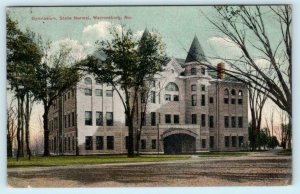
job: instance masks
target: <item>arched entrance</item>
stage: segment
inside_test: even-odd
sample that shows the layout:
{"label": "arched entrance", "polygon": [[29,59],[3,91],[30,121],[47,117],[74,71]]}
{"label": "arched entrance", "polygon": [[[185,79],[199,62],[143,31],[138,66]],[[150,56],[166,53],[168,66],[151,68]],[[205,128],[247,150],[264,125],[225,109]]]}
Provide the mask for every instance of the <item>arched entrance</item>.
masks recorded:
{"label": "arched entrance", "polygon": [[174,134],[167,136],[163,139],[164,147],[164,153],[167,154],[175,154],[190,153],[194,153],[196,149],[196,138],[190,135],[182,133],[177,133],[179,134]]}

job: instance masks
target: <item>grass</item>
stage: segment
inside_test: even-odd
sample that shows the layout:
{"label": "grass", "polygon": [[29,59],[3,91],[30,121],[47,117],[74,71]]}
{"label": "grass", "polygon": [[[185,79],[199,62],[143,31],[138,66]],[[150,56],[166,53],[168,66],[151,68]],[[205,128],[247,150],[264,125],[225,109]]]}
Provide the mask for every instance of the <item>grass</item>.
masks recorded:
{"label": "grass", "polygon": [[201,153],[200,152],[199,157],[227,157],[225,156],[236,157],[245,156],[249,154],[245,152],[204,152],[206,153]]}
{"label": "grass", "polygon": [[81,165],[103,164],[120,163],[143,162],[159,162],[164,161],[181,160],[188,159],[188,156],[162,156],[157,155],[153,156],[140,156],[132,158],[128,158],[124,155],[119,156],[56,156],[44,157],[38,156],[34,157],[30,160],[27,158],[20,158],[18,162],[15,158],[9,158],[7,164],[7,168],[26,167],[36,167],[57,166]]}
{"label": "grass", "polygon": [[291,156],[292,154],[292,150],[290,149],[285,149],[280,151],[276,154],[278,155]]}

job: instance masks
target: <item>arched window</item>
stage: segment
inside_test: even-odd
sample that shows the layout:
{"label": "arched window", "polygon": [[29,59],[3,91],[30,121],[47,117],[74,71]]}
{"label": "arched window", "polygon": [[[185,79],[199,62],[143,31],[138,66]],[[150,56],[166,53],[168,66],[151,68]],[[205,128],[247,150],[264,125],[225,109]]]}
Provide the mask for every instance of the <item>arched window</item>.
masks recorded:
{"label": "arched window", "polygon": [[227,89],[224,90],[224,95],[229,95],[229,90]]}
{"label": "arched window", "polygon": [[236,93],[235,89],[232,89],[231,91],[231,95],[236,95]]}
{"label": "arched window", "polygon": [[242,90],[239,90],[238,95],[239,96],[243,96],[243,94]]}
{"label": "arched window", "polygon": [[195,68],[191,68],[191,75],[196,75],[197,73],[197,69]]}
{"label": "arched window", "polygon": [[179,89],[177,85],[175,83],[171,82],[169,83],[168,83],[165,89],[167,91],[179,91]]}
{"label": "arched window", "polygon": [[86,77],[84,80],[84,83],[87,85],[91,85],[92,83],[92,79],[90,77]]}
{"label": "arched window", "polygon": [[203,66],[201,69],[201,74],[204,75],[205,75],[205,68]]}

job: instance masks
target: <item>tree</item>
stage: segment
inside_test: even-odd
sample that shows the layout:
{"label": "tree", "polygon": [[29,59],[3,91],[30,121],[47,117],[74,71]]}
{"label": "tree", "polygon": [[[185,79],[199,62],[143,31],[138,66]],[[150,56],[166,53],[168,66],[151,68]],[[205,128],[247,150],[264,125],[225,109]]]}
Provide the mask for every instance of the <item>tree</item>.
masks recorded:
{"label": "tree", "polygon": [[[244,82],[257,90],[262,92],[267,91],[267,96],[279,107],[288,113],[291,119],[292,117],[292,96],[291,92],[292,84],[292,50],[291,27],[292,17],[290,5],[286,5],[282,6],[271,6],[267,7],[263,6],[215,6],[219,19],[214,20],[207,17],[210,22],[232,43],[236,45],[241,51],[241,56],[234,58],[221,58],[227,63],[231,65],[232,70],[226,72],[232,75],[244,77]],[[270,31],[271,29],[277,29],[280,35],[277,39],[270,39]],[[269,67],[263,68],[257,63],[256,59],[263,59],[269,62]],[[267,24],[266,17],[271,15],[278,18],[277,19],[272,25]],[[253,73],[249,73],[246,68],[242,68],[241,64],[254,69]]]}
{"label": "tree", "polygon": [[277,146],[279,145],[279,143],[276,136],[271,136],[268,138],[267,147],[273,149]]}
{"label": "tree", "polygon": [[111,30],[112,39],[106,41],[98,42],[99,47],[97,52],[94,56],[90,56],[82,62],[81,67],[88,72],[94,74],[97,80],[104,83],[110,83],[120,98],[124,108],[128,126],[128,157],[134,157],[134,117],[137,110],[136,103],[142,88],[145,81],[150,79],[157,73],[162,70],[162,65],[165,59],[164,51],[164,47],[158,34],[144,33],[143,37],[138,41],[134,40],[133,32],[129,29],[128,30],[123,26],[120,33],[115,28]]}

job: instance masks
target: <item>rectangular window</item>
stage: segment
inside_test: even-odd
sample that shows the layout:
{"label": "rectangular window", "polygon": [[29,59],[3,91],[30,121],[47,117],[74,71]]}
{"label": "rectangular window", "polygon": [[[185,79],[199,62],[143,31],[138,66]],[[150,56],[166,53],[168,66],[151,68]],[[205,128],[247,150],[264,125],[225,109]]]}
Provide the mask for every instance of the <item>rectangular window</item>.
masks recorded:
{"label": "rectangular window", "polygon": [[68,137],[68,149],[70,152],[71,148],[71,137]]}
{"label": "rectangular window", "polygon": [[152,139],[151,143],[151,147],[152,149],[156,149],[156,139]]}
{"label": "rectangular window", "polygon": [[151,86],[154,87],[156,87],[156,83],[155,80],[152,80],[151,82]]}
{"label": "rectangular window", "polygon": [[192,106],[196,106],[197,104],[197,96],[195,95],[193,95],[191,96]]}
{"label": "rectangular window", "polygon": [[96,115],[96,126],[103,126],[103,112],[98,112],[97,110]]}
{"label": "rectangular window", "polygon": [[75,139],[73,135],[72,140],[72,149],[75,150]]}
{"label": "rectangular window", "polygon": [[228,148],[229,146],[229,136],[225,136],[225,147]]}
{"label": "rectangular window", "polygon": [[67,94],[65,94],[64,97],[64,101],[68,100],[67,99]]}
{"label": "rectangular window", "polygon": [[113,150],[114,148],[114,136],[107,136],[107,149],[109,150]]}
{"label": "rectangular window", "polygon": [[95,91],[95,95],[98,96],[102,96],[103,95],[102,92],[103,92],[102,89],[96,89]]}
{"label": "rectangular window", "polygon": [[201,95],[201,106],[205,106],[206,101],[205,100],[205,95]]}
{"label": "rectangular window", "polygon": [[214,116],[209,116],[209,127],[212,128],[214,127]]}
{"label": "rectangular window", "polygon": [[72,126],[75,126],[75,112],[72,112]]}
{"label": "rectangular window", "polygon": [[171,101],[171,95],[169,94],[165,94],[165,101]]}
{"label": "rectangular window", "polygon": [[231,104],[236,104],[236,99],[232,98],[231,100]]}
{"label": "rectangular window", "polygon": [[205,85],[201,85],[201,91],[205,91],[206,89]]}
{"label": "rectangular window", "polygon": [[243,128],[243,117],[238,117],[238,128]]}
{"label": "rectangular window", "polygon": [[209,98],[209,103],[211,103],[212,105],[214,98],[212,97]]}
{"label": "rectangular window", "polygon": [[108,97],[112,97],[113,95],[113,91],[111,90],[106,90],[106,96]]}
{"label": "rectangular window", "polygon": [[127,135],[125,138],[125,149],[128,149],[129,145],[129,137]]}
{"label": "rectangular window", "polygon": [[141,112],[141,125],[144,126],[146,125],[146,116],[145,112]]}
{"label": "rectangular window", "polygon": [[67,117],[68,116],[64,115],[64,127],[67,128]]}
{"label": "rectangular window", "polygon": [[155,91],[151,91],[151,103],[156,103],[156,92]]}
{"label": "rectangular window", "polygon": [[151,112],[151,126],[155,126],[156,124],[156,112]]}
{"label": "rectangular window", "polygon": [[147,140],[143,139],[141,141],[141,149],[146,149],[146,141]]}
{"label": "rectangular window", "polygon": [[70,92],[68,92],[68,99],[70,99]]}
{"label": "rectangular window", "polygon": [[238,99],[238,104],[241,104],[239,105],[243,104],[243,100],[242,99]]}
{"label": "rectangular window", "polygon": [[204,127],[206,126],[206,115],[205,114],[201,114],[201,126]]}
{"label": "rectangular window", "polygon": [[92,125],[92,111],[85,111],[85,125]]}
{"label": "rectangular window", "polygon": [[228,98],[224,98],[224,104],[228,104],[229,103],[229,99]]}
{"label": "rectangular window", "polygon": [[92,90],[93,89],[87,88],[84,89],[85,93],[85,96],[92,96]]}
{"label": "rectangular window", "polygon": [[88,150],[92,150],[93,148],[93,143],[92,136],[86,136],[85,139],[85,149]]}
{"label": "rectangular window", "polygon": [[174,124],[179,124],[179,115],[174,115]]}
{"label": "rectangular window", "polygon": [[209,145],[210,143],[210,148],[214,148],[214,136],[210,136],[210,140]]}
{"label": "rectangular window", "polygon": [[192,124],[197,124],[197,115],[196,114],[192,114]]}
{"label": "rectangular window", "polygon": [[228,116],[224,116],[224,126],[225,128],[229,128],[229,117]]}
{"label": "rectangular window", "polygon": [[237,143],[237,137],[236,136],[232,136],[232,147],[236,147]]}
{"label": "rectangular window", "polygon": [[191,84],[191,91],[197,91],[197,87],[194,83],[192,86]]}
{"label": "rectangular window", "polygon": [[236,117],[231,117],[231,126],[232,128],[236,128]]}
{"label": "rectangular window", "polygon": [[68,127],[71,127],[71,114],[68,114]]}
{"label": "rectangular window", "polygon": [[243,136],[239,136],[239,147],[243,147],[244,145],[244,137]]}
{"label": "rectangular window", "polygon": [[173,95],[173,101],[179,101],[179,96],[177,95]]}
{"label": "rectangular window", "polygon": [[166,114],[165,117],[165,123],[169,123],[167,124],[171,123],[171,115],[170,114]]}
{"label": "rectangular window", "polygon": [[202,148],[206,148],[206,139],[202,139],[201,141],[202,143]]}
{"label": "rectangular window", "polygon": [[96,150],[103,150],[103,142],[104,144],[103,140],[103,136],[96,136]]}
{"label": "rectangular window", "polygon": [[71,92],[71,96],[74,97],[75,91],[75,89],[72,89]]}
{"label": "rectangular window", "polygon": [[113,126],[113,112],[106,112],[106,125],[109,126]]}

